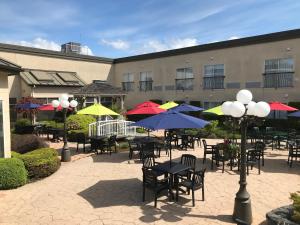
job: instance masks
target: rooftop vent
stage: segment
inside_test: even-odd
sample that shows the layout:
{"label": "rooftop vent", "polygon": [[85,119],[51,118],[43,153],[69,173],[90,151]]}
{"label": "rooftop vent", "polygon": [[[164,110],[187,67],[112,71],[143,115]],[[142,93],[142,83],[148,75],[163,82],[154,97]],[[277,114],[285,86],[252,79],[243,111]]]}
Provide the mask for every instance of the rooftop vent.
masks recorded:
{"label": "rooftop vent", "polygon": [[61,52],[66,53],[73,53],[80,54],[81,52],[81,45],[80,43],[72,42],[68,42],[70,43],[66,43],[62,45],[61,46]]}

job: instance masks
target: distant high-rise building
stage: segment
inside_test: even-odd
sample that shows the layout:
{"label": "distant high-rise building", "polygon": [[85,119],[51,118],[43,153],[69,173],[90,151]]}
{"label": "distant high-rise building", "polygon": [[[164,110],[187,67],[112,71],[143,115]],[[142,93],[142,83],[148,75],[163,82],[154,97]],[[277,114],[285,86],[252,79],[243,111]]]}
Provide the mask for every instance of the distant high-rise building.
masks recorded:
{"label": "distant high-rise building", "polygon": [[66,53],[75,53],[80,54],[81,52],[81,44],[79,43],[73,42],[70,42],[66,43],[62,45],[61,46],[61,52]]}

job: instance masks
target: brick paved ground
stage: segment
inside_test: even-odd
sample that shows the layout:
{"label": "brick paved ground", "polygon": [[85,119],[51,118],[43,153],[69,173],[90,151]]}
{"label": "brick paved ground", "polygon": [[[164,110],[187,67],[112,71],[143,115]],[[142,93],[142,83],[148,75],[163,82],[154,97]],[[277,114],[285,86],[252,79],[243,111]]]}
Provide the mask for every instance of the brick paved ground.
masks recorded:
{"label": "brick paved ground", "polygon": [[[209,162],[205,165],[208,169],[206,176],[206,185],[205,189],[206,201],[201,201],[201,191],[196,191],[196,207],[191,207],[191,196],[184,196],[180,198],[179,203],[168,202],[166,197],[159,198],[157,209],[153,208],[153,202],[150,194],[146,197],[149,201],[144,204],[141,200],[141,164],[136,161],[128,161],[128,152],[110,155],[93,155],[85,157],[77,156],[78,160],[68,163],[63,163],[59,171],[47,178],[24,186],[14,190],[0,191],[0,225],[11,225],[18,224],[22,225],[49,224],[80,224],[84,225],[105,224],[200,224],[206,225],[213,224],[232,224],[231,217],[235,193],[238,189],[238,181],[239,177],[236,171],[229,171],[228,167],[223,175],[220,170],[210,171]],[[257,169],[253,170],[248,178],[248,189],[251,194],[253,210],[254,225],[264,224],[265,214],[272,209],[290,203],[289,193],[300,190],[300,163],[295,163],[294,168],[290,169],[286,163],[287,151],[275,151],[267,150],[265,166],[262,170],[262,174],[258,176]],[[190,150],[189,153],[194,154],[198,157],[198,166],[202,166],[202,149],[198,148],[194,151]],[[174,158],[178,159],[183,152],[174,151]],[[167,160],[168,156],[164,156],[159,160]],[[209,143],[213,143],[217,140],[208,140]],[[55,145],[57,148],[61,143]]]}

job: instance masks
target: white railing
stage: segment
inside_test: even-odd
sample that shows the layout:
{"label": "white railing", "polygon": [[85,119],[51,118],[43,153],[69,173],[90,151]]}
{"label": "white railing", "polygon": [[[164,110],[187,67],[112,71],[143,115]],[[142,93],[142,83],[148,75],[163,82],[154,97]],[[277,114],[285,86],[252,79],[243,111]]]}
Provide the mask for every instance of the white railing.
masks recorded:
{"label": "white railing", "polygon": [[104,121],[98,121],[91,124],[89,124],[89,136],[109,136],[113,135],[126,136],[135,136],[136,134],[136,127],[134,126],[130,126],[135,122],[123,120],[106,120]]}

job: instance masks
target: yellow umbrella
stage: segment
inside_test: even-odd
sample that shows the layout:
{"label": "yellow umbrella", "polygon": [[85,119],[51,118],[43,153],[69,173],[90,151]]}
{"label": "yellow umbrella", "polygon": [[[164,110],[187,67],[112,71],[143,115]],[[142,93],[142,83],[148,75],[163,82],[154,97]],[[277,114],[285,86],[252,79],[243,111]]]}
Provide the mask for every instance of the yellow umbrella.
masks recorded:
{"label": "yellow umbrella", "polygon": [[80,110],[76,113],[79,114],[93,115],[97,116],[112,115],[119,115],[119,114],[115,112],[108,108],[107,108],[100,104],[96,103],[95,104]]}
{"label": "yellow umbrella", "polygon": [[178,106],[178,104],[172,101],[170,102],[168,102],[160,106],[159,107],[159,108],[167,110],[176,106]]}
{"label": "yellow umbrella", "polygon": [[221,106],[219,106],[203,111],[205,113],[212,113],[218,115],[224,115],[222,111]]}

